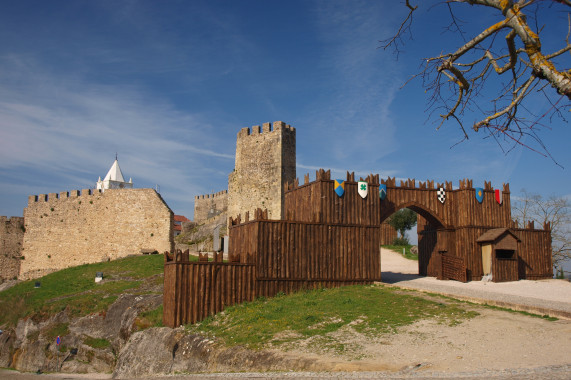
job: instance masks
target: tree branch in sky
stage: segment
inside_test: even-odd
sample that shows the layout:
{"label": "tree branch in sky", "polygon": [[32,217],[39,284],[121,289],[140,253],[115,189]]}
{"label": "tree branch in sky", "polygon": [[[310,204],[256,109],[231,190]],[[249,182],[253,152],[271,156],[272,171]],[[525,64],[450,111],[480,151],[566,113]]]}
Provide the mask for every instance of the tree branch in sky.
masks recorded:
{"label": "tree branch in sky", "polygon": [[[517,1],[503,0],[447,0],[439,4],[446,4],[451,22],[445,29],[461,36],[463,40],[458,48],[450,49],[445,46],[437,46],[443,53],[423,59],[423,69],[412,78],[420,78],[429,97],[428,102],[432,117],[438,115],[438,129],[448,121],[454,121],[461,129],[464,136],[462,141],[469,138],[465,128],[467,114],[475,114],[479,119],[470,124],[471,129],[476,132],[486,130],[504,150],[510,150],[517,146],[524,146],[550,157],[538,134],[546,117],[559,116],[564,120],[561,110],[570,105],[571,95],[571,68],[569,34],[571,23],[569,16],[570,1],[560,0],[521,0]],[[561,48],[548,54],[543,53],[540,34],[544,27],[538,25],[538,19],[550,6],[563,8],[567,15],[566,35],[561,36]],[[490,9],[496,12],[497,20],[474,15],[470,22],[475,23],[481,31],[471,38],[465,38],[464,23],[458,19],[454,10],[462,5]],[[402,34],[411,32],[414,13],[420,8],[406,0],[408,13],[394,37],[381,42],[384,49],[391,48],[398,54],[403,45]],[[549,106],[548,112],[536,114],[537,98]],[[524,8],[532,13],[536,25],[530,26],[527,15],[523,13]]]}

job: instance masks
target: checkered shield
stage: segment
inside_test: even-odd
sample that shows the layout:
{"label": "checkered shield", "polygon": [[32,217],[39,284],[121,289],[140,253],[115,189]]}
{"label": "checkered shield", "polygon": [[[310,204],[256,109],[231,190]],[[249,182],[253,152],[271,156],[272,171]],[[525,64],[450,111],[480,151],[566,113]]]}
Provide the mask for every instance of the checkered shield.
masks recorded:
{"label": "checkered shield", "polygon": [[444,189],[445,188],[440,187],[437,192],[437,196],[439,201],[443,204],[445,203],[446,197],[446,193]]}

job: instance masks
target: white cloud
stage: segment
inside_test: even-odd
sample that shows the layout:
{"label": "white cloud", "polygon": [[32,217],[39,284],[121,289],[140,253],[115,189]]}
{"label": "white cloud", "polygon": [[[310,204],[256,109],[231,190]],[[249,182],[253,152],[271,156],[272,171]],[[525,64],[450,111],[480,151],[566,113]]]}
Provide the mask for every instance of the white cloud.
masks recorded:
{"label": "white cloud", "polygon": [[165,193],[171,193],[175,199],[184,199],[191,204],[195,195],[199,194],[207,187],[197,177],[221,172],[216,168],[220,161],[231,170],[234,156],[219,149],[221,136],[208,133],[213,129],[212,125],[189,113],[183,113],[159,98],[147,95],[133,87],[96,85],[86,82],[61,83],[57,77],[43,74],[40,68],[30,81],[23,81],[3,87],[0,103],[0,171],[7,174],[0,176],[0,185],[5,192],[15,176],[19,176],[28,183],[25,190],[40,189],[47,185],[55,192],[70,190],[61,186],[93,187],[98,176],[104,176],[113,161],[115,153],[119,154],[120,163],[127,177],[132,177],[136,184],[159,184]]}

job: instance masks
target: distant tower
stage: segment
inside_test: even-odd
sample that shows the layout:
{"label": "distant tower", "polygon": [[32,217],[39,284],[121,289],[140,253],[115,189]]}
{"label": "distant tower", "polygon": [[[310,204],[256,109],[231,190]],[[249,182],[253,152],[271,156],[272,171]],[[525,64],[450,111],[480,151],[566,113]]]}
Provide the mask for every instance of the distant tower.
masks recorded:
{"label": "distant tower", "polygon": [[107,189],[114,189],[133,188],[132,178],[130,178],[129,182],[125,182],[124,178],[118,163],[117,156],[113,164],[107,174],[102,181],[100,176],[96,186],[96,189],[103,191]]}
{"label": "distant tower", "polygon": [[249,210],[251,219],[256,208],[267,209],[269,219],[282,219],[284,204],[284,184],[296,180],[296,129],[280,121],[272,123],[264,123],[260,132],[260,126],[253,126],[250,133],[250,128],[244,128],[238,133],[236,146],[235,169],[229,176],[228,191],[228,216],[235,217],[240,214],[244,217],[245,212]]}

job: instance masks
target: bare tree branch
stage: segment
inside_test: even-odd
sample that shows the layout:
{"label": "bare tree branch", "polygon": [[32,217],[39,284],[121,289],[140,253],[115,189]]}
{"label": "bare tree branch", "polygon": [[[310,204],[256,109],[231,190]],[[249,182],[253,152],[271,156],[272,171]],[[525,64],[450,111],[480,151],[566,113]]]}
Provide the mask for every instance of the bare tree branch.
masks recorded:
{"label": "bare tree branch", "polygon": [[398,57],[399,52],[398,45],[399,41],[401,40],[401,36],[404,31],[410,31],[410,27],[412,23],[413,17],[413,13],[419,6],[412,6],[409,0],[406,0],[406,5],[409,9],[409,13],[405,19],[401,24],[396,34],[392,38],[385,40],[379,41],[385,44],[382,46],[385,51],[389,46],[393,46]]}
{"label": "bare tree branch", "polygon": [[512,207],[514,220],[519,224],[524,225],[531,221],[539,225],[549,226],[551,230],[552,242],[552,251],[553,263],[556,268],[560,266],[564,260],[571,260],[571,205],[569,201],[562,197],[552,196],[544,199],[541,195],[529,193],[523,189],[521,196],[515,197]]}
{"label": "bare tree branch", "polygon": [[[545,156],[551,156],[541,141],[537,132],[540,125],[530,110],[537,107],[524,107],[529,98],[535,98],[538,91],[546,95],[550,105],[550,121],[554,116],[565,120],[561,109],[571,104],[571,63],[566,53],[571,51],[569,39],[571,32],[571,18],[568,11],[567,35],[562,37],[565,46],[553,52],[543,54],[540,34],[545,27],[539,24],[538,19],[549,5],[571,6],[571,0],[444,0],[451,21],[443,30],[462,35],[463,42],[454,49],[448,50],[444,47],[441,53],[424,59],[421,71],[407,80],[420,79],[428,97],[429,119],[435,118],[439,119],[437,130],[448,121],[453,120],[463,133],[462,141],[469,139],[464,126],[466,114],[481,113],[481,120],[473,123],[472,128],[475,132],[486,130],[499,145],[508,143],[507,153],[516,146],[529,146],[522,140],[531,136]],[[456,17],[455,6],[469,6],[487,8],[496,11],[499,19],[492,21],[480,18],[468,21],[481,24],[481,31],[469,39],[464,38],[465,33],[462,29],[467,22]],[[411,33],[413,14],[426,4],[413,5],[407,0],[406,5],[408,13],[397,32],[392,38],[385,40],[384,49],[393,48],[397,54],[401,46],[403,33]],[[522,10],[530,6],[531,25]],[[549,95],[542,84],[547,84],[555,90]],[[553,99],[558,92],[566,102]],[[495,88],[496,94],[491,96],[490,88]],[[566,67],[560,67],[562,59]]]}

